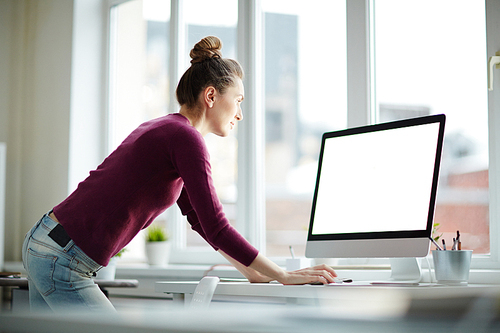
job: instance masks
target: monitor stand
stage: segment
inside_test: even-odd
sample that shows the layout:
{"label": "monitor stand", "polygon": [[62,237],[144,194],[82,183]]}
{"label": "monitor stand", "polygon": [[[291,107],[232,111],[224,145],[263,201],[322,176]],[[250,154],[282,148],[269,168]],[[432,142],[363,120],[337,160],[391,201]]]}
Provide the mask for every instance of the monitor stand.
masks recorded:
{"label": "monitor stand", "polygon": [[420,263],[417,258],[390,258],[391,268],[391,276],[388,281],[384,281],[372,282],[372,284],[383,285],[418,285],[422,277],[422,273]]}

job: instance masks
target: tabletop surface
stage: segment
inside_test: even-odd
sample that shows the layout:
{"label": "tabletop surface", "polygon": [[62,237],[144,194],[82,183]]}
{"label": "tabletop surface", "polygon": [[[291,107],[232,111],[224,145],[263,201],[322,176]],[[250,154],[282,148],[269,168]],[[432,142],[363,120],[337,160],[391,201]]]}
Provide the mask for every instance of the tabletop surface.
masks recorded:
{"label": "tabletop surface", "polygon": [[[278,283],[223,282],[219,282],[215,291],[216,295],[255,296],[313,298],[336,298],[344,294],[360,293],[378,295],[388,294],[395,295],[404,295],[404,297],[417,298],[448,297],[461,297],[481,295],[485,293],[500,295],[500,285],[478,285],[474,284],[453,286],[455,285],[447,285],[423,283],[417,285],[407,284],[380,284],[374,285],[369,282],[361,282],[336,284],[330,285],[285,285]],[[161,293],[179,293],[188,294],[193,293],[199,281],[159,281],[155,283],[155,291]]]}

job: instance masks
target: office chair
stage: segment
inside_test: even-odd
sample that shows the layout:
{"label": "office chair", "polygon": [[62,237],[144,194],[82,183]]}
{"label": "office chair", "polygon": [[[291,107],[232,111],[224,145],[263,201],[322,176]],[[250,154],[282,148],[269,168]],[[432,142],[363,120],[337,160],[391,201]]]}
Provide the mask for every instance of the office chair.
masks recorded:
{"label": "office chair", "polygon": [[193,297],[191,301],[189,306],[192,308],[208,308],[212,299],[214,293],[218,283],[220,279],[216,276],[204,276],[200,281],[194,292]]}

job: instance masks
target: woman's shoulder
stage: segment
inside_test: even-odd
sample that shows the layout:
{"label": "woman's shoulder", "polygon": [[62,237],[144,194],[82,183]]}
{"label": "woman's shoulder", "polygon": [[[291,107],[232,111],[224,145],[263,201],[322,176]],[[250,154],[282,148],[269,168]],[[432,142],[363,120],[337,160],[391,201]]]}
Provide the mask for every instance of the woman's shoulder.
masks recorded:
{"label": "woman's shoulder", "polygon": [[173,113],[175,114],[170,114],[153,119],[143,124],[138,128],[143,127],[143,132],[148,132],[151,134],[165,136],[178,136],[200,138],[199,132],[195,128],[191,126],[188,119],[178,113]]}
{"label": "woman's shoulder", "polygon": [[206,150],[205,140],[199,131],[191,125],[188,119],[180,114],[177,113],[173,114],[169,114],[163,119],[162,132],[170,137],[168,141],[173,144],[171,148],[177,149],[198,150],[200,149],[204,151]]}
{"label": "woman's shoulder", "polygon": [[179,113],[174,113],[176,114],[171,114],[167,116],[166,125],[171,135],[175,137],[180,140],[187,140],[191,142],[205,142],[201,134],[196,128],[191,125],[188,119]]}
{"label": "woman's shoulder", "polygon": [[124,147],[135,147],[141,150],[146,150],[152,153],[155,149],[164,150],[166,148],[169,150],[188,149],[191,147],[196,149],[203,148],[204,144],[204,140],[200,133],[195,128],[191,126],[187,118],[179,114],[169,114],[148,121],[142,124],[131,133],[123,142]]}
{"label": "woman's shoulder", "polygon": [[178,113],[174,113],[172,114],[168,114],[151,120],[145,123],[146,124],[152,127],[163,127],[178,128],[182,128],[189,127],[190,125],[189,120],[185,117]]}

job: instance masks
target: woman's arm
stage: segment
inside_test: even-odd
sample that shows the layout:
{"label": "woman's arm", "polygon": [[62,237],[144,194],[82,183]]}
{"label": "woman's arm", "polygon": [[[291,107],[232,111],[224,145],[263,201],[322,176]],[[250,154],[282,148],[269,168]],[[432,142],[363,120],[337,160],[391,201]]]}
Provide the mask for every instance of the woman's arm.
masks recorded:
{"label": "woman's arm", "polygon": [[275,280],[283,284],[304,284],[318,282],[326,284],[334,282],[333,278],[338,276],[333,269],[326,265],[320,265],[295,271],[289,272],[284,270],[276,264],[264,256],[259,253],[255,259],[249,267],[243,265],[220,250],[218,251],[232,264],[252,283],[263,283]]}

